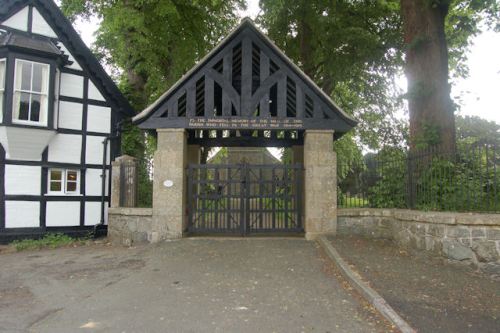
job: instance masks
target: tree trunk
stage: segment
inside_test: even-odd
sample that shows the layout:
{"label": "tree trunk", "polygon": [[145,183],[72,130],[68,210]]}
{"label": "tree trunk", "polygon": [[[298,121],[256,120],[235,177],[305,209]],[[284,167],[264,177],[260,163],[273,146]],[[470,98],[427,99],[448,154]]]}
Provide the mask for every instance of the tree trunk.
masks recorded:
{"label": "tree trunk", "polygon": [[403,21],[404,37],[407,49],[405,71],[408,82],[408,97],[410,120],[410,146],[412,150],[421,146],[433,146],[454,153],[456,148],[455,135],[454,105],[450,97],[450,85],[448,81],[449,72],[448,67],[448,52],[445,31],[445,19],[448,13],[449,1],[409,0],[401,0],[401,9]]}
{"label": "tree trunk", "polygon": [[303,1],[300,6],[301,6],[302,15],[297,23],[297,30],[299,42],[299,54],[303,72],[309,76],[310,78],[314,80],[314,66],[312,54],[311,37],[313,33],[311,28],[308,22],[309,11],[312,9],[309,3]]}

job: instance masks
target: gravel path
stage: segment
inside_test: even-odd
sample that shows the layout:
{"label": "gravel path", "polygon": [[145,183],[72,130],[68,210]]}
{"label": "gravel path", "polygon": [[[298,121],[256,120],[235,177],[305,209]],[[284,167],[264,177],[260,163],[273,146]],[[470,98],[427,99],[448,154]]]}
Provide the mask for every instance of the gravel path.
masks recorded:
{"label": "gravel path", "polygon": [[496,280],[477,271],[471,267],[449,262],[443,259],[430,257],[424,254],[410,254],[396,246],[393,242],[386,240],[372,240],[356,237],[338,237],[329,239],[343,258],[368,281],[405,320],[420,332],[467,332],[496,333],[500,332],[500,281]]}

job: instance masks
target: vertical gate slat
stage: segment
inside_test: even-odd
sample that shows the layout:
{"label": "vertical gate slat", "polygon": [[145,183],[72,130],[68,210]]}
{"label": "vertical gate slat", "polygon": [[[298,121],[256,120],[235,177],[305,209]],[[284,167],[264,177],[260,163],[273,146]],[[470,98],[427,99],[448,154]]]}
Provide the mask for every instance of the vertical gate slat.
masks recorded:
{"label": "vertical gate slat", "polygon": [[259,212],[260,210],[259,217],[259,223],[261,231],[264,228],[263,223],[263,193],[264,195],[263,188],[265,183],[263,181],[264,177],[263,176],[263,169],[261,168],[259,168]]}
{"label": "vertical gate slat", "polygon": [[272,191],[271,195],[272,205],[272,229],[276,229],[276,185],[275,168],[272,168]]}
{"label": "vertical gate slat", "polygon": [[[302,168],[300,164],[290,165],[261,165],[257,166],[244,164],[232,165],[204,165],[188,164],[188,178],[188,231],[193,232],[239,232],[243,236],[249,233],[270,232],[281,232],[286,231],[293,232],[302,231]],[[134,176],[131,168],[125,177]],[[222,172],[227,172],[227,177],[222,177]]]}
{"label": "vertical gate slat", "polygon": [[188,204],[187,202],[188,208],[188,231],[191,227],[192,229],[193,221],[193,214],[194,210],[193,203],[193,182],[194,182],[193,175],[193,165],[189,165],[188,168]]}
{"label": "vertical gate slat", "polygon": [[215,218],[216,229],[219,229],[220,227],[218,217],[219,219],[218,208],[219,210],[218,204],[219,206],[219,169],[216,168],[214,171],[215,173],[214,177],[215,181],[216,194],[215,195],[215,214],[214,218]]}
{"label": "vertical gate slat", "polygon": [[288,166],[284,164],[283,173],[283,183],[284,181],[283,188],[284,188],[283,192],[284,212],[284,228],[288,230],[288,198],[289,200],[288,191],[288,187],[289,183],[288,176]]}

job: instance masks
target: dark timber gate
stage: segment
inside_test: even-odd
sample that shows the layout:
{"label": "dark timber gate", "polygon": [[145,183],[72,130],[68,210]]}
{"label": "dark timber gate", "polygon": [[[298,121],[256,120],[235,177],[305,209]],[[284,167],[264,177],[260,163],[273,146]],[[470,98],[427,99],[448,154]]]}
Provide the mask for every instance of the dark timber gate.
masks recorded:
{"label": "dark timber gate", "polygon": [[301,164],[291,165],[250,165],[246,164],[224,165],[203,165],[193,164],[188,166],[188,231],[192,233],[221,233],[245,235],[260,233],[294,233],[303,232],[302,215],[302,168]]}

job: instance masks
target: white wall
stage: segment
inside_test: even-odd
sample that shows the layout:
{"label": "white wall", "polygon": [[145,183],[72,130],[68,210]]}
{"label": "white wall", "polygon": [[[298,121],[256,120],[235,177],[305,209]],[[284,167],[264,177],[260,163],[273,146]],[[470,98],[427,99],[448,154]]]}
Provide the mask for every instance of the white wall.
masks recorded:
{"label": "white wall", "polygon": [[91,80],[89,80],[88,93],[88,98],[90,99],[102,101],[105,101],[105,99],[94,84]]}
{"label": "white wall", "polygon": [[111,108],[107,107],[103,107],[91,105],[88,105],[87,122],[87,130],[91,132],[97,132],[109,134],[111,126]]}
{"label": "white wall", "polygon": [[5,165],[5,193],[8,195],[40,195],[41,191],[41,167],[35,166]]}
{"label": "white wall", "polygon": [[36,8],[34,6],[33,10],[32,25],[32,32],[38,34],[54,38],[58,37]]}
{"label": "white wall", "polygon": [[83,76],[65,73],[61,73],[60,94],[64,96],[79,98],[83,98],[83,94],[84,90],[83,88],[84,84],[84,80]]}
{"label": "white wall", "polygon": [[40,161],[44,150],[49,142],[55,137],[55,131],[51,131],[32,128],[24,128],[16,127],[0,126],[0,142],[4,148],[8,159],[21,160]]}
{"label": "white wall", "polygon": [[[85,225],[94,225],[99,223],[100,221],[100,215],[101,203],[99,202],[86,202],[85,205]],[[105,214],[104,216],[105,220],[105,224],[107,224],[108,216],[108,204],[109,203],[105,202]]]}
{"label": "white wall", "polygon": [[52,162],[73,163],[80,164],[81,160],[82,139],[82,135],[57,134],[52,140],[49,144],[48,153],[48,161]]}
{"label": "white wall", "polygon": [[1,23],[5,26],[24,31],[28,31],[28,13],[29,9],[28,6],[26,6],[15,14],[3,22]]}
{"label": "white wall", "polygon": [[68,56],[68,60],[72,62],[72,64],[68,65],[65,66],[65,67],[77,70],[82,70],[82,68],[79,64],[74,57],[65,46],[63,43],[59,42],[58,44],[57,42],[58,47],[64,52],[64,54]]}
{"label": "white wall", "polygon": [[[86,147],[86,164],[102,164],[103,160],[103,141],[106,137],[96,136],[87,136]],[[109,163],[110,151],[109,141],[108,143],[107,152],[107,163]]]}
{"label": "white wall", "polygon": [[65,226],[78,226],[80,222],[80,202],[64,202],[51,201],[47,202],[46,215],[46,227]]}
{"label": "white wall", "polygon": [[82,129],[83,115],[83,104],[63,101],[60,101],[59,108],[59,122],[58,126],[61,128],[80,130]]}
{"label": "white wall", "polygon": [[[101,186],[102,188],[101,176],[102,170],[96,169],[87,169],[86,172],[86,186],[85,191],[86,195],[93,196],[100,196],[101,194]],[[109,194],[108,193],[109,172],[107,170],[106,173],[106,180],[107,182],[105,190],[105,195]]]}
{"label": "white wall", "polygon": [[40,220],[39,222],[40,212],[40,202],[18,201],[6,201],[5,204],[6,213],[5,227],[8,228],[38,227],[40,226]]}

